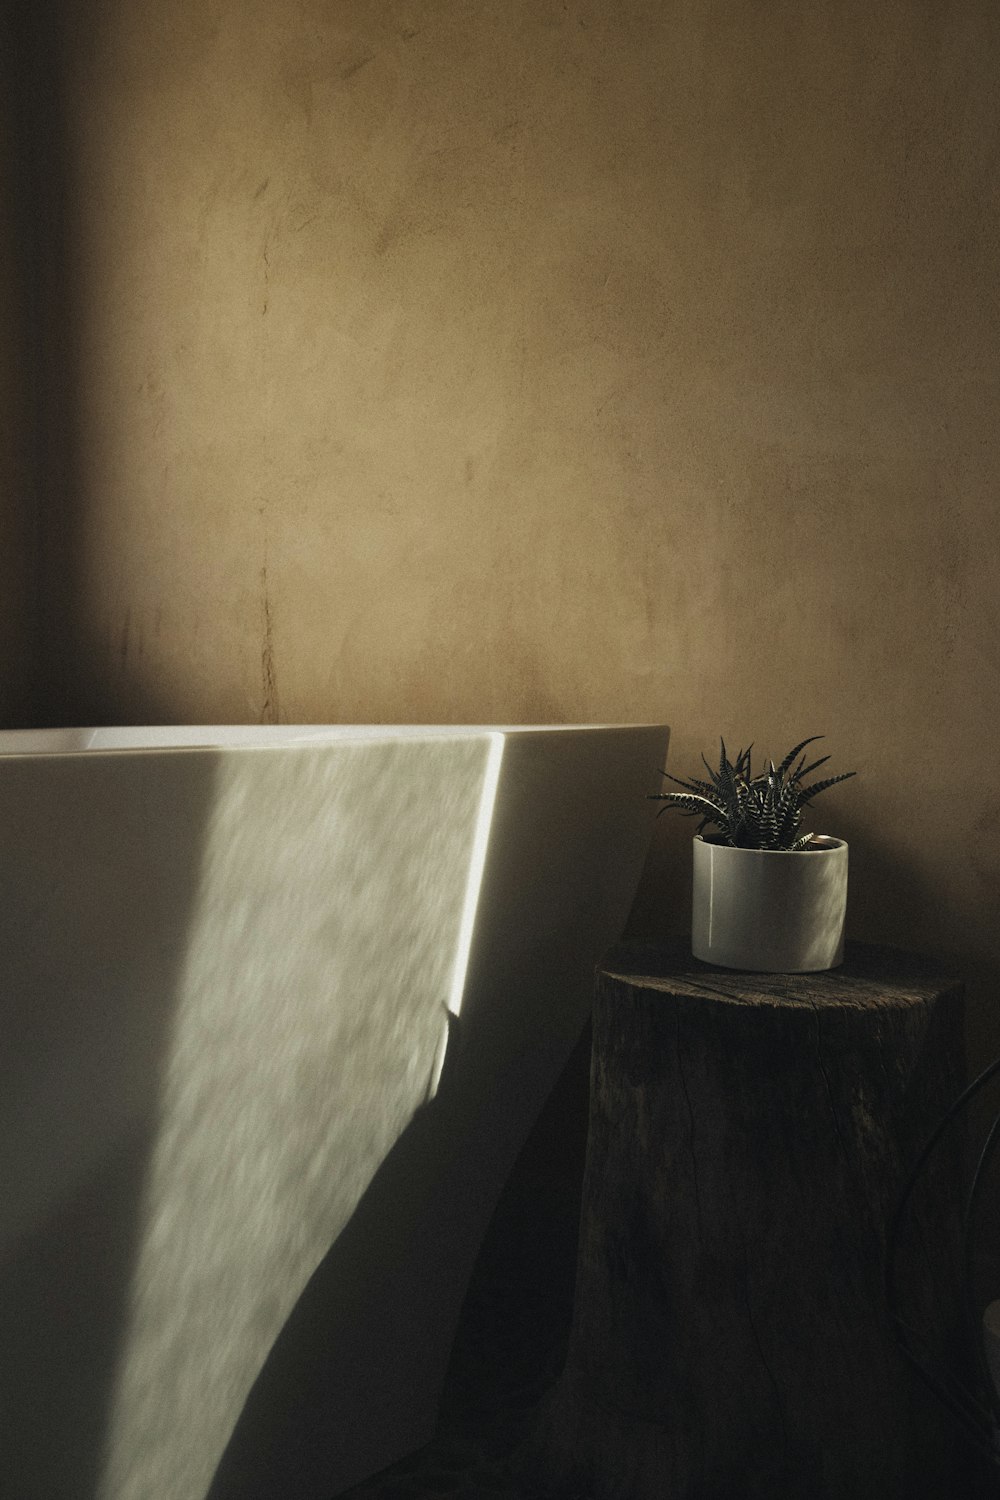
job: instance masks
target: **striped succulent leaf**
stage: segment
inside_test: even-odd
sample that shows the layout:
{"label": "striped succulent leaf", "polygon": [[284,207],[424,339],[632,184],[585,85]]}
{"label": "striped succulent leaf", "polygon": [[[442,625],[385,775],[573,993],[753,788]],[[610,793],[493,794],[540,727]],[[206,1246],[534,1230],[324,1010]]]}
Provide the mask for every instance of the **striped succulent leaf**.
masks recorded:
{"label": "striped succulent leaf", "polygon": [[[791,749],[782,760],[776,772],[779,778],[784,779],[796,756],[809,744],[823,736],[812,736],[805,739]],[[793,775],[798,777],[809,772],[803,771],[801,763],[799,767]]]}
{"label": "striped succulent leaf", "polygon": [[[770,760],[767,770],[754,777],[752,770],[752,744],[739,752],[735,761],[729,759],[724,740],[720,740],[719,771],[713,771],[703,754],[702,759],[711,780],[683,780],[663,771],[664,776],[686,790],[652,795],[652,800],[660,800],[683,813],[701,816],[698,832],[714,824],[725,842],[736,847],[792,851],[805,849],[813,835],[800,833],[802,809],[824,790],[857,774],[849,771],[805,786],[802,780],[830,759],[826,755],[807,765],[802,750],[821,736],[810,736],[793,747],[776,767]],[[792,765],[801,754],[798,765]]]}
{"label": "striped succulent leaf", "polygon": [[838,783],[847,779],[856,774],[855,772],[847,772],[822,780],[807,788],[802,789],[801,805],[806,805],[821,792]]}

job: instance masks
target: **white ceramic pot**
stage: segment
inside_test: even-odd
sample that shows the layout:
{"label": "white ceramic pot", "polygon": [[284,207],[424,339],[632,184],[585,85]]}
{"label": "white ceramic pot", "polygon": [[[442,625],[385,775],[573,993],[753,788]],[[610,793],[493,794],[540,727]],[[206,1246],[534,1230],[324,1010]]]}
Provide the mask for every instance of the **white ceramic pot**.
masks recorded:
{"label": "white ceramic pot", "polygon": [[795,852],[734,848],[699,834],[693,841],[693,885],[692,950],[695,957],[723,967],[761,972],[814,972],[838,966],[843,958],[848,868],[848,845],[841,840],[817,834],[810,849]]}

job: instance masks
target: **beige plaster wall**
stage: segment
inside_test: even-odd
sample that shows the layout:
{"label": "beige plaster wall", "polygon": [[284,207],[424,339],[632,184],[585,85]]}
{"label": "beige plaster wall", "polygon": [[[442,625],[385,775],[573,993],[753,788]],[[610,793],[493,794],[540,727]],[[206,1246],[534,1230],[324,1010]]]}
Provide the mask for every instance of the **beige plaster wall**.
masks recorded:
{"label": "beige plaster wall", "polygon": [[[818,822],[853,842],[853,932],[950,952],[979,977],[980,1015],[1000,969],[1000,796],[991,769],[998,722],[998,191],[1000,11],[994,0],[778,0],[766,5],[718,0],[199,0],[80,0],[63,8],[77,451],[75,495],[51,554],[50,594],[69,602],[62,649],[72,654],[73,713],[106,720],[669,720],[674,769],[691,768],[721,733],[778,755],[805,733],[826,733],[836,769],[858,768],[859,778],[829,794]],[[642,930],[684,925],[690,825],[663,818],[634,923]]]}

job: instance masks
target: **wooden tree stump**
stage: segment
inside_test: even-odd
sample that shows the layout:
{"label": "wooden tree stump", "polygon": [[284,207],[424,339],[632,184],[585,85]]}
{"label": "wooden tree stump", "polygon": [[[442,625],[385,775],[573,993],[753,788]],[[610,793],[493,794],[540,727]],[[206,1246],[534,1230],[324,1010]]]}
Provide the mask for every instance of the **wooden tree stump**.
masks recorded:
{"label": "wooden tree stump", "polygon": [[[616,948],[599,972],[595,1004],[590,1123],[574,1318],[568,1361],[537,1438],[535,1478],[550,1492],[615,1500],[936,1500],[975,1494],[979,1468],[961,1434],[903,1359],[891,1334],[882,1281],[887,1232],[908,1169],[924,1140],[964,1084],[963,984],[941,976],[928,961],[893,950],[851,944],[842,969],[816,975],[755,975],[722,971],[692,960],[687,945]],[[908,1303],[940,1325],[957,1326],[958,1169],[954,1153],[934,1160],[922,1234],[926,1252],[909,1266]]]}

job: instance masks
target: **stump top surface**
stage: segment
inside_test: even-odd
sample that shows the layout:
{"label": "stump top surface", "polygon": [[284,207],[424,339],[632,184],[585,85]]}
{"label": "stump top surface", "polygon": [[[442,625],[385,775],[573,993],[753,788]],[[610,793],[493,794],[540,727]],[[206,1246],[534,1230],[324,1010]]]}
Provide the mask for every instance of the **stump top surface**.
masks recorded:
{"label": "stump top surface", "polygon": [[836,969],[814,973],[780,974],[727,970],[694,959],[688,939],[666,938],[657,943],[621,942],[606,954],[598,969],[599,974],[640,989],[657,990],[674,995],[745,1005],[776,1006],[809,1004],[849,1008],[886,1008],[925,1005],[950,992],[963,989],[963,982],[927,956],[885,946],[854,942],[846,943],[844,963]]}

